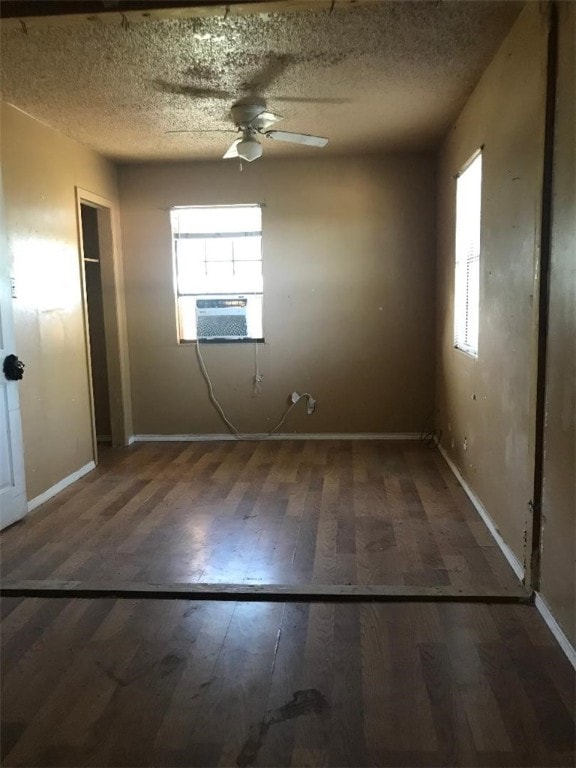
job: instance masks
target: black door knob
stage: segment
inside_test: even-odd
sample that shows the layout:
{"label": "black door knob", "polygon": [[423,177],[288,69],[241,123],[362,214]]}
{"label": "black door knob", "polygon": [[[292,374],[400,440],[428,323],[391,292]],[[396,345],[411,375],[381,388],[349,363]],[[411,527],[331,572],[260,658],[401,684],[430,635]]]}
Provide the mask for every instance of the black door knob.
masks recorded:
{"label": "black door knob", "polygon": [[6,379],[12,381],[17,381],[23,378],[25,364],[14,354],[10,354],[4,359],[3,366],[3,371]]}

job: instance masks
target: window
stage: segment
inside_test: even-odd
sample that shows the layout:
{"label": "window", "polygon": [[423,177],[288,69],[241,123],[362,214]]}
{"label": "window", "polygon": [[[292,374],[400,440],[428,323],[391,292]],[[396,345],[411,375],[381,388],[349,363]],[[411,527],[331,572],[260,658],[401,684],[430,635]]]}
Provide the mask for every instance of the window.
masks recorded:
{"label": "window", "polygon": [[455,347],[474,355],[478,354],[480,255],[482,158],[480,150],[460,174],[457,180],[455,264],[455,308],[454,323]]}
{"label": "window", "polygon": [[179,338],[181,342],[198,340],[231,341],[262,340],[262,308],[263,286],[262,263],[262,214],[260,205],[240,205],[233,206],[197,207],[175,208],[171,212],[178,312]]}

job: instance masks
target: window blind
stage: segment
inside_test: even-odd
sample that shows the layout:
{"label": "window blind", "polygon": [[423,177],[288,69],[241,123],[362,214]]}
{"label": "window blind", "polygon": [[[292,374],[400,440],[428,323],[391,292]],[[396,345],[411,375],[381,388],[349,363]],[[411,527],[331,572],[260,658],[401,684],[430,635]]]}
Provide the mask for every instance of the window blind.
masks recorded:
{"label": "window blind", "polygon": [[474,355],[478,354],[479,318],[479,308],[481,208],[482,156],[479,152],[457,179],[455,287],[454,296],[455,303],[454,312],[454,343],[456,347]]}

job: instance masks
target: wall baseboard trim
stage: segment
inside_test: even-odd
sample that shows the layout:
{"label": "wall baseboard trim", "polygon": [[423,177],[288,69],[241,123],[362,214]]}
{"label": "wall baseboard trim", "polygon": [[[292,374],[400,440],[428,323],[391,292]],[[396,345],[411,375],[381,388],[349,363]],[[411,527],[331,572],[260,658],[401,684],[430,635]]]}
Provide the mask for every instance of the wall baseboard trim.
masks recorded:
{"label": "wall baseboard trim", "polygon": [[28,501],[27,506],[27,511],[31,512],[73,483],[80,479],[89,472],[96,468],[95,462],[91,461],[76,471],[72,473],[36,497]]}
{"label": "wall baseboard trim", "polygon": [[539,593],[535,591],[534,604],[560,646],[575,669],[576,669],[576,649],[572,644],[554,617],[547,604]]}
{"label": "wall baseboard trim", "polygon": [[463,488],[472,503],[482,518],[506,559],[519,579],[523,580],[525,575],[523,566],[511,549],[506,543],[500,533],[496,525],[487,511],[442,446],[438,444],[438,449],[449,467]]}
{"label": "wall baseboard trim", "polygon": [[223,434],[138,434],[133,436],[128,443],[137,442],[194,442],[250,440],[257,441],[302,440],[420,440],[420,433],[286,433],[280,434],[258,433],[242,433],[237,436],[232,434],[225,433]]}

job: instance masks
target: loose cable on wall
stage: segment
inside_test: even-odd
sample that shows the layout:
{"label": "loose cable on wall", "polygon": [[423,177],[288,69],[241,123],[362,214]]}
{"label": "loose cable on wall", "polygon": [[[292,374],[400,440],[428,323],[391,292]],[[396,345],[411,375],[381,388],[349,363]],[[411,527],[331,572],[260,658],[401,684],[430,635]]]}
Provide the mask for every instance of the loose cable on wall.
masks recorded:
{"label": "loose cable on wall", "polygon": [[253,397],[256,397],[262,394],[262,383],[263,377],[259,370],[258,347],[258,342],[254,342],[255,362],[255,370],[253,382]]}
{"label": "loose cable on wall", "polygon": [[208,387],[209,398],[224,422],[232,433],[238,436],[240,435],[239,430],[230,422],[225,413],[214,392],[213,386],[203,359],[200,348],[201,345],[199,340],[196,341],[196,351],[201,371]]}
{"label": "loose cable on wall", "polygon": [[[244,435],[239,430],[227,417],[222,406],[215,395],[214,388],[205,364],[200,347],[201,343],[198,339],[196,342],[196,352],[201,372],[207,385],[209,398],[220,416],[232,434],[239,440],[252,439]],[[291,402],[280,420],[273,429],[264,434],[272,435],[280,428],[300,399],[307,398],[308,402],[312,401],[315,405],[315,401],[309,393],[303,393],[302,395],[298,395]],[[261,384],[262,377],[259,371],[256,352],[256,366],[254,380],[254,390],[256,395],[256,386]]]}
{"label": "loose cable on wall", "polygon": [[438,430],[434,428],[434,424],[435,416],[432,412],[426,421],[426,425],[420,433],[420,439],[427,447],[432,448],[438,447],[440,444],[442,436],[442,430]]}
{"label": "loose cable on wall", "polygon": [[424,431],[420,433],[420,439],[428,448],[438,447],[440,443],[442,435],[442,430],[433,429],[428,431]]}
{"label": "loose cable on wall", "polygon": [[291,402],[283,416],[276,426],[269,432],[266,434],[272,434],[276,432],[285,421],[292,410],[294,408],[301,398],[305,397],[309,398],[312,396],[307,393],[303,393],[296,401]]}

